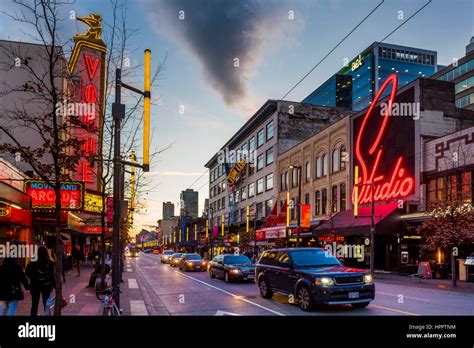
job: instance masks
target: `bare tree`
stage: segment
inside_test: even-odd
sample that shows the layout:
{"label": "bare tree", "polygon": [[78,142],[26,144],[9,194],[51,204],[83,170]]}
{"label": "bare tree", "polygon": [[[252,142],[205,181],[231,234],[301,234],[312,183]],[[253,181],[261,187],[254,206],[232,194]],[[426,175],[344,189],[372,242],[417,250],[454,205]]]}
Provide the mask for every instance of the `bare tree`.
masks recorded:
{"label": "bare tree", "polygon": [[[19,86],[2,81],[1,96],[6,103],[2,103],[2,122],[0,129],[7,141],[0,145],[0,153],[21,156],[22,161],[28,164],[34,174],[55,190],[55,234],[56,240],[55,249],[56,257],[55,268],[56,294],[54,314],[60,316],[62,297],[61,194],[61,181],[70,181],[69,173],[74,172],[81,156],[80,149],[83,143],[73,136],[75,128],[84,127],[75,117],[68,117],[57,112],[59,104],[67,100],[70,84],[65,56],[62,48],[66,45],[58,34],[61,30],[60,6],[67,2],[39,0],[30,1],[14,0],[20,10],[11,14],[3,12],[2,13],[22,25],[25,34],[37,44],[34,48],[25,48],[23,44],[11,43],[3,46],[5,60],[0,63],[2,72],[6,73],[11,69],[17,69],[27,82]],[[38,141],[34,144],[30,142],[30,136]],[[32,50],[38,54],[34,56]]]}

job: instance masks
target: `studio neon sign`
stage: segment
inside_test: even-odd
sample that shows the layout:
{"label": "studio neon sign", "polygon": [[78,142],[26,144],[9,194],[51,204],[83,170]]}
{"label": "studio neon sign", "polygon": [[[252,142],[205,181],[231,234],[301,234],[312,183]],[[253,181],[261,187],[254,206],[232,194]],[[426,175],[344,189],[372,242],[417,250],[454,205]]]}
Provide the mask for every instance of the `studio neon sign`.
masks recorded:
{"label": "studio neon sign", "polygon": [[[397,156],[393,162],[394,164],[388,173],[381,173],[379,166],[384,154],[384,149],[381,145],[381,141],[386,133],[388,125],[391,119],[391,112],[393,104],[395,100],[398,81],[396,74],[391,74],[380,88],[367,112],[364,117],[356,138],[355,151],[356,160],[361,169],[361,175],[359,176],[357,184],[359,189],[358,200],[359,205],[375,202],[389,201],[409,196],[413,193],[415,182],[414,178],[410,176],[404,162],[404,155]],[[381,119],[380,125],[374,141],[369,148],[364,148],[361,144],[362,140],[372,135],[367,132],[367,124],[371,118],[378,116],[380,115]],[[391,84],[390,94],[388,100],[388,105],[383,115],[375,113],[374,111],[378,102],[387,87]],[[354,188],[353,190],[352,199],[354,203]]]}

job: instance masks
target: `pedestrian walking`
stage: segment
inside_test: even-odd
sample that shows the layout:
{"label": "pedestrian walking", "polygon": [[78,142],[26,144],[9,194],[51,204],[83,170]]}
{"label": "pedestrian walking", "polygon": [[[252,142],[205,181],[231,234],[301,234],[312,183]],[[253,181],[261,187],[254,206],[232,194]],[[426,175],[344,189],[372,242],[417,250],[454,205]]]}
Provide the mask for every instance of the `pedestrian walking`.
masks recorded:
{"label": "pedestrian walking", "polygon": [[84,256],[79,245],[76,245],[74,250],[72,254],[73,260],[74,264],[75,263],[77,271],[77,275],[79,278],[80,274],[80,270],[82,265],[82,263],[84,260]]}
{"label": "pedestrian walking", "polygon": [[30,291],[32,300],[31,311],[31,316],[37,316],[37,315],[40,298],[41,295],[45,312],[46,310],[46,303],[51,294],[54,287],[55,289],[54,264],[50,259],[48,253],[48,249],[44,246],[40,246],[38,250],[38,257],[37,261],[29,263],[26,269],[26,275],[29,279],[30,283]]}
{"label": "pedestrian walking", "polygon": [[26,291],[29,289],[29,284],[22,267],[18,264],[16,258],[9,257],[4,259],[3,263],[0,267],[0,316],[8,315],[9,316],[14,316],[18,302],[24,300],[24,294],[21,285],[22,283]]}

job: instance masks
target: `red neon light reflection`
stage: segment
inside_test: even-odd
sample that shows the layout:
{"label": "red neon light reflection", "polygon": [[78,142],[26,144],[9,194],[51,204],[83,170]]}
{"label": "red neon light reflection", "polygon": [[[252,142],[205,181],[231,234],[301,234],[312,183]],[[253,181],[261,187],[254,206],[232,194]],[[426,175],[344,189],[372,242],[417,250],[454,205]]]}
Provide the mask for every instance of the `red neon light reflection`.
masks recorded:
{"label": "red neon light reflection", "polygon": [[[388,180],[384,180],[386,174],[376,175],[383,152],[383,148],[379,145],[387,127],[388,122],[391,115],[391,109],[396,96],[397,80],[397,75],[392,74],[382,85],[376,95],[363,120],[357,137],[355,149],[355,154],[362,171],[358,184],[360,184],[358,204],[365,204],[378,201],[386,201],[397,198],[405,197],[411,194],[414,187],[414,178],[407,176],[406,169],[402,166],[403,162],[403,156],[399,156],[392,172]],[[364,154],[373,155],[376,153],[372,168],[368,168],[361,147],[361,140],[369,135],[364,135],[364,131],[369,119],[372,115],[376,105],[384,91],[390,83],[392,83],[390,95],[388,101],[387,114],[383,116],[383,120],[375,140],[369,150],[364,152]],[[352,200],[354,203],[354,191],[353,189]]]}

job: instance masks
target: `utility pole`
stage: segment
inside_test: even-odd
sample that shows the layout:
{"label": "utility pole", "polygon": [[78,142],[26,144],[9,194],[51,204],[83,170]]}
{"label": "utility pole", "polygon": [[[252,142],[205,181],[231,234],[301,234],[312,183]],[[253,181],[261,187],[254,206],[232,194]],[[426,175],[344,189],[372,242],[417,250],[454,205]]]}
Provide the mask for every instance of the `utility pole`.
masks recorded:
{"label": "utility pole", "polygon": [[[141,168],[145,172],[149,172],[149,138],[150,116],[150,100],[151,96],[150,89],[151,84],[150,79],[151,51],[147,49],[144,53],[144,92],[121,81],[121,69],[116,69],[115,96],[115,101],[112,105],[112,114],[114,122],[114,169],[113,192],[113,253],[112,276],[112,286],[118,289],[121,278],[121,227],[121,204],[123,193],[121,182],[124,165],[128,165]],[[122,87],[144,96],[144,128],[143,151],[143,164],[141,165],[133,162],[123,161],[121,157],[121,123],[125,116],[125,105],[121,103],[121,89]],[[114,291],[114,300],[120,310],[120,295],[119,291]]]}

